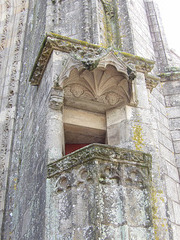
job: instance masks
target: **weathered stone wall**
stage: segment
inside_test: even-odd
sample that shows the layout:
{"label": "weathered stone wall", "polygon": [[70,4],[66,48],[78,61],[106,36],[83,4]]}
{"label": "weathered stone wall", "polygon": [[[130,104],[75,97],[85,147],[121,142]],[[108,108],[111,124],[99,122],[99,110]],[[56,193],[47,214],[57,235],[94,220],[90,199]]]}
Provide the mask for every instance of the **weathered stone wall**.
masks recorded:
{"label": "weathered stone wall", "polygon": [[1,18],[0,21],[1,25],[0,32],[1,30],[0,59],[0,69],[1,73],[0,80],[0,170],[0,186],[1,190],[0,197],[0,228],[1,228],[4,209],[6,191],[7,187],[7,179],[9,168],[9,163],[11,158],[12,152],[12,142],[14,130],[14,123],[16,116],[16,111],[17,99],[19,84],[19,80],[21,72],[22,58],[23,47],[25,32],[26,21],[28,9],[28,1],[8,1],[8,0],[0,3]]}
{"label": "weathered stone wall", "polygon": [[167,45],[166,40],[163,29],[160,16],[159,14],[158,7],[153,1],[145,0],[147,1],[144,1],[146,10],[149,27],[150,32],[151,36],[157,64],[157,67],[159,72],[163,72],[167,66],[168,64],[168,49]]}
{"label": "weathered stone wall", "polygon": [[130,21],[131,25],[133,42],[134,48],[134,54],[140,56],[148,58],[154,60],[154,53],[152,44],[152,40],[150,35],[148,21],[147,22],[147,17],[143,0],[140,0],[136,1],[127,1],[127,3],[129,14]]}
{"label": "weathered stone wall", "polygon": [[[154,171],[153,176],[155,184],[153,190],[153,200],[158,209],[164,202],[165,204],[166,213],[165,215],[161,212],[155,211],[155,217],[164,219],[169,218],[165,225],[159,224],[156,230],[158,235],[158,230],[161,228],[169,227],[169,235],[167,239],[179,239],[179,231],[180,229],[178,225],[176,225],[178,222],[178,214],[173,215],[177,210],[179,206],[180,201],[179,194],[179,177],[175,160],[174,153],[174,148],[173,148],[169,122],[164,99],[162,85],[158,85],[152,92],[149,96],[150,107],[152,116],[152,123],[154,138],[154,149],[158,157],[154,163]],[[158,207],[158,199],[160,204]]]}
{"label": "weathered stone wall", "polygon": [[[2,239],[32,239],[42,239],[43,233],[43,216],[41,215],[44,200],[43,193],[41,186],[44,184],[42,170],[43,172],[42,158],[44,163],[45,155],[44,140],[45,114],[43,106],[43,99],[46,88],[39,94],[37,89],[30,87],[28,80],[33,66],[44,37],[45,16],[46,5],[44,1],[16,1],[7,1],[2,6],[7,8],[4,12],[7,19],[3,22],[7,27],[4,31],[5,34],[3,40],[7,36],[4,52],[3,70],[2,79],[6,80],[0,82],[7,87],[3,89],[3,98],[2,98],[4,109],[1,109],[2,123],[2,130],[7,132],[2,133],[2,146],[6,155],[6,169],[9,162],[9,169],[3,173],[9,172],[9,179],[3,179],[4,184],[8,183],[8,189],[6,189],[6,212],[4,219]],[[37,225],[37,221],[42,223],[41,225]],[[15,121],[15,129],[13,126],[13,121]],[[34,229],[36,225],[40,229]],[[1,153],[1,157],[5,157]],[[35,98],[38,101],[34,102]]]}
{"label": "weathered stone wall", "polygon": [[[61,119],[54,119],[54,112],[50,111],[48,107],[51,87],[56,76],[60,74],[67,53],[62,54],[55,65],[51,65],[59,51],[53,53],[45,71],[40,86],[31,86],[28,81],[45,35],[45,31],[53,31],[74,38],[106,46],[113,46],[124,51],[152,59],[157,58],[157,52],[153,53],[152,34],[150,36],[147,14],[143,0],[133,1],[109,1],[114,4],[109,8],[108,1],[103,0],[81,1],[57,1],[47,0],[47,5],[45,0],[21,1],[6,1],[0,4],[1,20],[1,49],[0,62],[1,66],[0,87],[0,148],[1,174],[0,223],[1,225],[4,209],[4,205],[6,201],[6,212],[4,216],[3,232],[2,239],[45,239],[45,189],[47,160],[52,161],[62,156],[63,148],[63,134],[58,132],[62,126]],[[111,123],[112,112],[107,112],[108,128],[114,129],[117,139],[112,133],[111,140],[119,146],[151,153],[153,158],[152,169],[152,199],[154,231],[156,239],[180,239],[180,201],[179,178],[177,167],[179,167],[179,146],[180,142],[179,133],[179,78],[165,82],[163,86],[163,92],[160,84],[150,93],[147,89],[147,70],[142,67],[138,71],[134,85],[136,97],[136,106],[126,106],[114,113],[116,117],[113,127]],[[78,44],[69,42],[69,49],[74,44],[74,50],[78,50]],[[60,137],[60,141],[53,141],[53,136]],[[83,45],[84,51],[88,48],[87,44]],[[119,24],[120,30],[115,33]],[[54,132],[53,126],[59,130]],[[58,117],[61,118],[61,113],[57,113]]]}
{"label": "weathered stone wall", "polygon": [[180,147],[179,149],[180,143],[180,130],[179,132],[180,116],[179,105],[180,83],[179,76],[180,78],[179,71],[179,70],[174,69],[174,72],[168,72],[164,74],[160,75],[162,76],[163,86],[163,91],[165,98],[165,102],[167,111],[167,115],[169,120],[170,129],[174,147],[174,150],[176,161],[178,168],[180,167]]}

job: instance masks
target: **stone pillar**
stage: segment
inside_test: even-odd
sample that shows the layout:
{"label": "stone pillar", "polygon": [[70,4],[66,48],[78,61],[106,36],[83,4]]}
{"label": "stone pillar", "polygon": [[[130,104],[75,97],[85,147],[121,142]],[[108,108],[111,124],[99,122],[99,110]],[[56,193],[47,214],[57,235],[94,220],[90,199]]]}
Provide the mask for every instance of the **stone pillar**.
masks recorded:
{"label": "stone pillar", "polygon": [[151,156],[140,152],[117,148],[106,145],[96,144],[92,144],[64,157],[59,160],[48,165],[48,175],[46,217],[46,240],[55,239],[77,239],[81,240],[114,239],[118,240],[121,239],[126,240],[130,239],[145,240],[153,239],[152,220],[150,198],[150,191],[151,179],[150,175],[151,165]]}
{"label": "stone pillar", "polygon": [[56,88],[52,88],[50,93],[49,106],[49,110],[47,118],[47,141],[48,161],[49,163],[58,159],[63,156],[62,155],[64,143],[64,132],[62,116],[63,97],[63,93],[61,89]]}

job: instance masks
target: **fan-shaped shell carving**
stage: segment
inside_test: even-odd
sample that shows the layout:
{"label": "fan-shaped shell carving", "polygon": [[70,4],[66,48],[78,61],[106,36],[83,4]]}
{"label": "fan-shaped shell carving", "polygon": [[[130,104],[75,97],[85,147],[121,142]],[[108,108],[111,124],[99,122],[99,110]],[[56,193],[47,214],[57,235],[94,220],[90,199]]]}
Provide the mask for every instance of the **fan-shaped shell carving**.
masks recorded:
{"label": "fan-shaped shell carving", "polygon": [[92,71],[87,70],[83,70],[79,71],[77,69],[73,69],[70,74],[69,78],[64,81],[64,86],[63,86],[65,93],[65,97],[82,98],[86,100],[95,101],[102,103],[106,105],[115,106],[119,104],[126,103],[130,103],[130,90],[128,81],[126,76],[122,73],[118,72],[116,68],[111,65],[107,65],[106,69],[102,69],[97,68]]}

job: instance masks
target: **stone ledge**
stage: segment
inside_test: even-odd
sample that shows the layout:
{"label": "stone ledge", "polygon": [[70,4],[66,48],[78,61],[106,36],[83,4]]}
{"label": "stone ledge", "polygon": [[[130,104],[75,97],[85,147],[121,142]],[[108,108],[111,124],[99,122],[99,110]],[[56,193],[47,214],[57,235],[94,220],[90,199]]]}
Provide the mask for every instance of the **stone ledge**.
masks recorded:
{"label": "stone ledge", "polygon": [[180,68],[172,67],[170,68],[168,68],[165,73],[162,73],[158,75],[161,79],[161,82],[171,81],[175,81],[180,80]]}
{"label": "stone ledge", "polygon": [[74,168],[74,167],[90,161],[99,159],[103,161],[107,161],[125,164],[127,164],[145,167],[151,168],[151,164],[152,158],[150,154],[142,153],[144,152],[130,150],[126,149],[122,149],[117,147],[113,147],[108,145],[94,143],[89,145],[74,152],[65,156],[62,158],[48,165],[48,178],[51,178],[69,169]]}

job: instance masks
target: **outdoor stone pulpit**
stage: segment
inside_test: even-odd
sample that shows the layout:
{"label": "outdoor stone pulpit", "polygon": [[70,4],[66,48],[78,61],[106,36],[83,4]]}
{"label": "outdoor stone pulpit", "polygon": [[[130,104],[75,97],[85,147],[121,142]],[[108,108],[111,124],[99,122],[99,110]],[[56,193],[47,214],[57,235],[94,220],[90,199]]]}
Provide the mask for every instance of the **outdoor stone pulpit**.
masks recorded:
{"label": "outdoor stone pulpit", "polygon": [[109,240],[147,240],[154,239],[153,237],[150,193],[151,177],[151,156],[142,152],[129,150],[100,144],[91,144],[64,157],[48,165],[47,195],[46,228],[46,239],[67,240],[94,240],[98,239]]}

